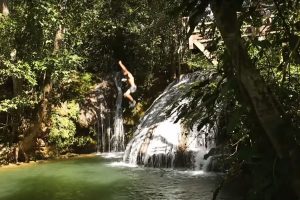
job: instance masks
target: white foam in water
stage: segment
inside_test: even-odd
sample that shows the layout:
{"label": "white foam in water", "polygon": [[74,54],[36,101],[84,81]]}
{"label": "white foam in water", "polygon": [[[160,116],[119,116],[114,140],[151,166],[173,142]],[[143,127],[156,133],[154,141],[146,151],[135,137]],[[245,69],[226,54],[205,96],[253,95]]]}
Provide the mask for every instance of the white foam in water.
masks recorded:
{"label": "white foam in water", "polygon": [[111,162],[113,163],[109,163],[108,166],[116,167],[120,167],[135,168],[139,166],[137,165],[124,162]]}
{"label": "white foam in water", "polygon": [[117,158],[115,159],[120,158],[122,158],[124,153],[125,152],[111,152],[107,153],[101,153],[96,155],[100,155],[101,157],[108,158]]}
{"label": "white foam in water", "polygon": [[176,171],[180,174],[183,174],[192,176],[196,176],[206,174],[204,173],[207,173],[202,170],[194,170],[196,171],[192,170],[188,170],[186,171]]}
{"label": "white foam in water", "polygon": [[174,170],[176,173],[181,174],[185,176],[193,176],[191,177],[196,176],[206,177],[215,176],[222,175],[222,173],[208,172],[207,172],[203,170],[185,170],[187,171]]}

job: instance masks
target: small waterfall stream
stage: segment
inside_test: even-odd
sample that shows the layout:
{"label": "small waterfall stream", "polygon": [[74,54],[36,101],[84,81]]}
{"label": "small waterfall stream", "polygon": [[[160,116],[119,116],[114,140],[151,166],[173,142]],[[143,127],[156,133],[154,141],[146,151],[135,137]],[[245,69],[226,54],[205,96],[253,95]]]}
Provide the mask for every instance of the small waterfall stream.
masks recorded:
{"label": "small waterfall stream", "polygon": [[107,82],[103,81],[102,83],[98,84],[95,88],[95,90],[91,99],[90,98],[90,102],[93,105],[91,110],[84,114],[88,116],[90,112],[94,119],[93,120],[93,128],[95,133],[96,147],[96,154],[100,155],[101,153],[109,151],[111,146],[110,142],[111,134],[111,111],[109,108],[107,92],[107,91],[104,90],[107,89]]}
{"label": "small waterfall stream", "polygon": [[[214,146],[213,140],[216,130],[216,125],[205,124],[201,130],[197,130],[197,124],[191,129],[187,127],[185,123],[180,120],[177,121],[178,109],[182,104],[188,104],[191,100],[190,98],[185,96],[195,82],[207,80],[209,77],[198,72],[185,75],[178,80],[171,83],[157,99],[156,99],[140,121],[132,139],[127,146],[125,152],[123,160],[132,164],[140,164],[145,166],[160,167],[187,167],[197,169],[202,169],[205,162],[202,157]],[[170,115],[166,114],[169,109],[172,109]]]}
{"label": "small waterfall stream", "polygon": [[106,136],[104,130],[104,123],[103,106],[101,102],[99,105],[99,112],[97,114],[97,123],[96,121],[97,127],[96,131],[97,133],[97,146],[96,153],[99,154],[100,154],[100,150],[101,152],[105,152],[106,142]]}
{"label": "small waterfall stream", "polygon": [[96,130],[97,138],[96,154],[99,155],[100,155],[100,130],[99,126],[100,128],[99,121],[99,117],[97,114],[97,120],[95,126],[97,127],[93,129],[95,129]]}
{"label": "small waterfall stream", "polygon": [[119,71],[115,76],[114,81],[117,89],[116,108],[114,120],[114,127],[112,139],[112,151],[116,152],[123,151],[124,151],[125,147],[124,142],[124,130],[123,123],[122,108],[122,104],[123,94],[122,89],[121,74]]}

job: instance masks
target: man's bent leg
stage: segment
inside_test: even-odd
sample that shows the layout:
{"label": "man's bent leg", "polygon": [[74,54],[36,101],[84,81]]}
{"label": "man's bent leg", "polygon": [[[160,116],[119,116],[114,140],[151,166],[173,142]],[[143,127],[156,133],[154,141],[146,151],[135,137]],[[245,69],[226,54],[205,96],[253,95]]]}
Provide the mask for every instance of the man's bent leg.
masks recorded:
{"label": "man's bent leg", "polygon": [[134,107],[136,103],[136,102],[130,94],[130,89],[129,89],[124,93],[124,97],[126,97],[130,102],[129,103],[129,107]]}
{"label": "man's bent leg", "polygon": [[124,98],[125,96],[128,100],[132,102],[133,101],[135,100],[133,98],[130,94],[130,90],[128,89],[124,94]]}

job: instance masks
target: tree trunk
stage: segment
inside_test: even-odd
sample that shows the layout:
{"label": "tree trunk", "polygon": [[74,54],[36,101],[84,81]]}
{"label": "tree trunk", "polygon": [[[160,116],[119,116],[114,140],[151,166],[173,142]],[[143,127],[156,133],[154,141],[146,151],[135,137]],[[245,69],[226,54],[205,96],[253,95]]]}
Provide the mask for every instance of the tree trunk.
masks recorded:
{"label": "tree trunk", "polygon": [[[47,68],[44,79],[42,88],[43,96],[41,100],[38,105],[38,111],[37,116],[32,125],[29,132],[24,138],[21,142],[21,145],[25,153],[28,154],[34,150],[35,142],[37,137],[42,136],[47,132],[49,122],[49,118],[51,107],[49,101],[52,89],[52,70],[51,68]],[[55,37],[54,42],[53,54],[56,55],[60,49],[62,44],[63,37],[63,33],[64,29],[60,25],[59,28],[56,33]]]}
{"label": "tree trunk", "polygon": [[9,14],[8,4],[7,0],[0,0],[0,6],[1,12],[4,16],[8,16]]}
{"label": "tree trunk", "polygon": [[284,119],[283,115],[278,107],[273,95],[268,88],[261,75],[252,62],[244,46],[243,45],[236,13],[234,0],[213,0],[211,6],[216,20],[217,26],[220,31],[226,47],[227,48],[232,60],[232,66],[234,74],[244,89],[251,103],[259,122],[263,128],[279,158],[288,161],[287,164],[294,174],[291,177],[294,184],[294,189],[300,199],[300,165],[299,148],[295,140],[296,131]]}
{"label": "tree trunk", "polygon": [[[15,97],[21,94],[22,90],[22,80],[18,78],[13,75],[11,78],[12,78],[13,88],[13,97]],[[17,115],[13,116],[12,114],[12,122],[11,120],[12,126],[12,132],[11,130],[12,138],[13,138],[12,142],[17,142],[13,140],[15,140],[18,128],[16,124],[14,124],[15,119],[17,121],[21,120],[20,119],[20,116]],[[9,13],[8,1],[6,0],[0,0],[0,10],[3,15],[3,16],[8,17],[10,12]],[[15,161],[18,162],[19,152],[20,149],[22,149],[19,145],[18,143],[15,148]],[[10,54],[11,58],[11,62],[16,62],[16,56],[17,52],[16,49],[13,49]],[[26,155],[24,155],[25,157],[26,159]]]}
{"label": "tree trunk", "polygon": [[64,31],[64,27],[61,25],[59,25],[59,27],[56,33],[54,43],[54,54],[57,54],[58,52],[61,48],[63,43]]}
{"label": "tree trunk", "polygon": [[[14,76],[12,76],[13,88],[13,96],[15,97],[19,95],[21,93],[22,89],[23,81],[20,79]],[[9,11],[8,4],[7,0],[0,0],[0,9],[2,14],[6,17],[9,15]],[[15,49],[13,49],[10,54],[11,58],[11,62],[16,62],[16,58],[17,50]]]}

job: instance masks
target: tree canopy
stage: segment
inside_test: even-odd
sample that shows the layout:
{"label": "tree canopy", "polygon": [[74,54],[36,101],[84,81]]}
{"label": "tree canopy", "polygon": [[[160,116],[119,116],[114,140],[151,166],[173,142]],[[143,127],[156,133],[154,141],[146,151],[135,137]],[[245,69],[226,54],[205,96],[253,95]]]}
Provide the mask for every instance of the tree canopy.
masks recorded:
{"label": "tree canopy", "polygon": [[[12,148],[21,142],[25,152],[31,151],[37,138],[41,138],[56,148],[60,153],[71,151],[72,147],[95,142],[96,137],[93,130],[83,137],[76,135],[78,131],[79,108],[95,83],[118,71],[117,61],[122,60],[136,78],[139,88],[138,93],[142,113],[169,82],[179,77],[180,73],[202,70],[214,75],[210,81],[196,83],[188,93],[193,100],[191,104],[182,106],[180,116],[191,123],[201,120],[218,121],[222,129],[216,139],[218,145],[222,146],[223,160],[231,177],[241,173],[245,175],[250,186],[248,199],[279,199],[284,197],[295,199],[300,197],[299,148],[300,110],[299,100],[300,92],[300,4],[297,0],[280,1],[276,0],[261,1],[257,0],[189,0],[177,1],[141,0],[110,1],[98,0],[72,1],[68,0],[31,1],[14,1],[0,0],[0,7],[0,144],[5,144]],[[211,64],[211,60],[200,51],[188,49],[188,39],[196,28],[207,42],[206,49],[218,62],[215,66]],[[128,120],[138,121],[139,114],[127,114]],[[188,17],[188,26],[184,22]]]}

